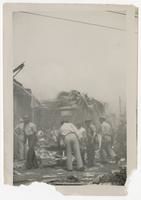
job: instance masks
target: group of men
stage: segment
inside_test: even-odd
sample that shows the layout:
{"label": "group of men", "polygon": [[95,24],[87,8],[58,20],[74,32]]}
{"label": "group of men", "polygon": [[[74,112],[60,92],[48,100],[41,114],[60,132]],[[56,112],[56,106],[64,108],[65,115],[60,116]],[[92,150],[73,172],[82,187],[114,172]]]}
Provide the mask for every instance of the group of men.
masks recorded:
{"label": "group of men", "polygon": [[[98,130],[90,118],[89,120],[86,120],[84,124],[78,123],[75,127],[75,125],[68,121],[63,121],[60,130],[60,134],[63,139],[66,148],[67,164],[67,170],[72,171],[73,169],[72,156],[74,155],[76,159],[77,163],[77,168],[75,169],[80,171],[84,170],[84,166],[86,165],[89,167],[91,167],[95,165],[95,153],[98,151],[102,162],[107,162],[109,161],[116,162],[117,157],[112,147],[113,138],[112,129],[111,125],[107,122],[106,121],[105,117],[100,117],[100,126]],[[106,155],[108,157],[105,157],[105,153]]]}
{"label": "group of men", "polygon": [[[19,159],[20,160],[24,160],[26,157],[26,168],[28,169],[37,168],[38,166],[38,164],[35,152],[35,147],[37,139],[37,129],[35,124],[31,122],[28,116],[24,116],[23,119],[20,119],[20,123],[16,126],[15,131],[15,145],[14,143],[15,151],[15,155],[17,152]],[[24,151],[27,150],[27,152]],[[24,147],[26,146],[27,148]]]}
{"label": "group of men", "polygon": [[[98,130],[95,125],[91,119],[86,120],[83,124],[79,123],[75,125],[68,120],[62,120],[58,133],[58,143],[60,145],[62,140],[65,147],[65,151],[67,159],[66,164],[66,168],[69,172],[73,170],[73,156],[75,157],[77,165],[75,170],[83,171],[86,164],[89,168],[95,165],[95,155],[96,151],[99,152],[102,161],[105,161],[105,151],[108,157],[112,160],[116,160],[116,155],[112,148],[112,129],[110,124],[106,121],[105,117],[100,117],[100,126]],[[27,158],[26,159],[26,165],[27,169],[36,168],[38,167],[38,164],[35,152],[35,148],[37,140],[37,128],[35,124],[31,122],[28,116],[24,116],[20,121],[20,122],[15,129],[15,134],[18,135],[18,152],[20,156],[20,160]],[[25,153],[24,149],[27,144],[27,152]],[[106,160],[107,162],[107,157]]]}

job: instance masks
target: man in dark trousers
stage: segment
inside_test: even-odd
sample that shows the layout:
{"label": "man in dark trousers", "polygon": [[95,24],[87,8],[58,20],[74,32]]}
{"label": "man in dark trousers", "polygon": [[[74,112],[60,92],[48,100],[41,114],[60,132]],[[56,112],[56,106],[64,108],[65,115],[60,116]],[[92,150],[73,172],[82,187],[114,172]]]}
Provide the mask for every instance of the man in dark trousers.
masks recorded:
{"label": "man in dark trousers", "polygon": [[85,126],[87,138],[87,161],[88,167],[90,167],[94,166],[95,162],[94,164],[95,158],[95,144],[96,128],[94,124],[93,124],[91,119],[87,119],[85,122]]}
{"label": "man in dark trousers", "polygon": [[36,126],[34,123],[30,122],[29,118],[28,116],[24,116],[23,121],[24,119],[24,129],[25,139],[25,143],[28,142],[28,149],[26,161],[26,165],[27,169],[36,168],[38,167],[37,159],[36,156],[34,148],[35,148],[36,142],[36,135],[37,131]]}

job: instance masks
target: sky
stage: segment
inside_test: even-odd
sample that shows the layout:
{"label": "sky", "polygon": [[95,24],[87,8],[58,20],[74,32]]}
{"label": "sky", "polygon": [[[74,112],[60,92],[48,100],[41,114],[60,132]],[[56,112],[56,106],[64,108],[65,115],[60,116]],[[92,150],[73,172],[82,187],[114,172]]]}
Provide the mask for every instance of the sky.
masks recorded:
{"label": "sky", "polygon": [[[126,101],[126,62],[127,58],[126,53],[126,31],[122,31],[113,29],[68,21],[59,20],[41,16],[17,12],[13,16],[13,38],[14,54],[13,52],[14,63],[13,68],[25,61],[25,67],[15,78],[25,86],[23,87],[31,88],[33,93],[39,100],[55,98],[59,91],[68,91],[75,89],[88,94],[88,95],[97,99],[103,102],[107,102],[115,112],[119,106],[118,101],[120,96],[124,105]],[[40,14],[76,20],[113,27],[124,29],[126,28],[126,19],[125,15],[107,12],[77,11],[67,11],[53,11],[38,13]]]}

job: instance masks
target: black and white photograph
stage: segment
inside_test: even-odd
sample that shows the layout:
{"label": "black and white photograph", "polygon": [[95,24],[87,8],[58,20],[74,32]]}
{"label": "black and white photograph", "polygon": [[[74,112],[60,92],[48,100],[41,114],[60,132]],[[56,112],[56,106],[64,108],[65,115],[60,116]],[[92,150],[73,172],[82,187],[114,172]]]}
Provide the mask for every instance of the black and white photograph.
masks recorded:
{"label": "black and white photograph", "polygon": [[[127,125],[127,64],[128,56],[127,51],[128,47],[127,42],[127,13],[124,6],[123,9],[108,6],[103,9],[94,9],[94,5],[85,6],[75,5],[70,9],[69,5],[63,5],[60,10],[55,8],[38,10],[39,9],[29,10],[22,9],[13,12],[12,18],[13,62],[12,70],[13,74],[13,184],[17,186],[22,184],[28,185],[34,182],[41,182],[53,185],[71,186],[94,185],[100,185],[121,186],[125,185],[127,177],[127,140],[128,136]],[[138,35],[137,31],[138,15],[136,8],[133,19],[135,25],[132,30],[136,41]]]}

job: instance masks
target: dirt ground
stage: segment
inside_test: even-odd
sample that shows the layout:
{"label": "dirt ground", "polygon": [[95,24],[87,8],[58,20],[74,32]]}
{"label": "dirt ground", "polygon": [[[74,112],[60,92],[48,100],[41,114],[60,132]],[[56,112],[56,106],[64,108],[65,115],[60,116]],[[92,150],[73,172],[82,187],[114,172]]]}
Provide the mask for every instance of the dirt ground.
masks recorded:
{"label": "dirt ground", "polygon": [[125,183],[126,177],[126,169],[124,164],[116,164],[106,163],[102,164],[100,163],[96,163],[94,167],[89,168],[85,168],[84,171],[76,171],[75,168],[72,172],[68,172],[67,170],[60,166],[46,166],[35,169],[31,169],[29,170],[25,169],[24,164],[24,162],[17,162],[16,165],[16,169],[14,169],[14,175],[13,179],[14,185],[27,184],[29,184],[35,181],[42,182],[54,185],[77,185],[98,184],[103,184],[118,185],[122,185]]}

